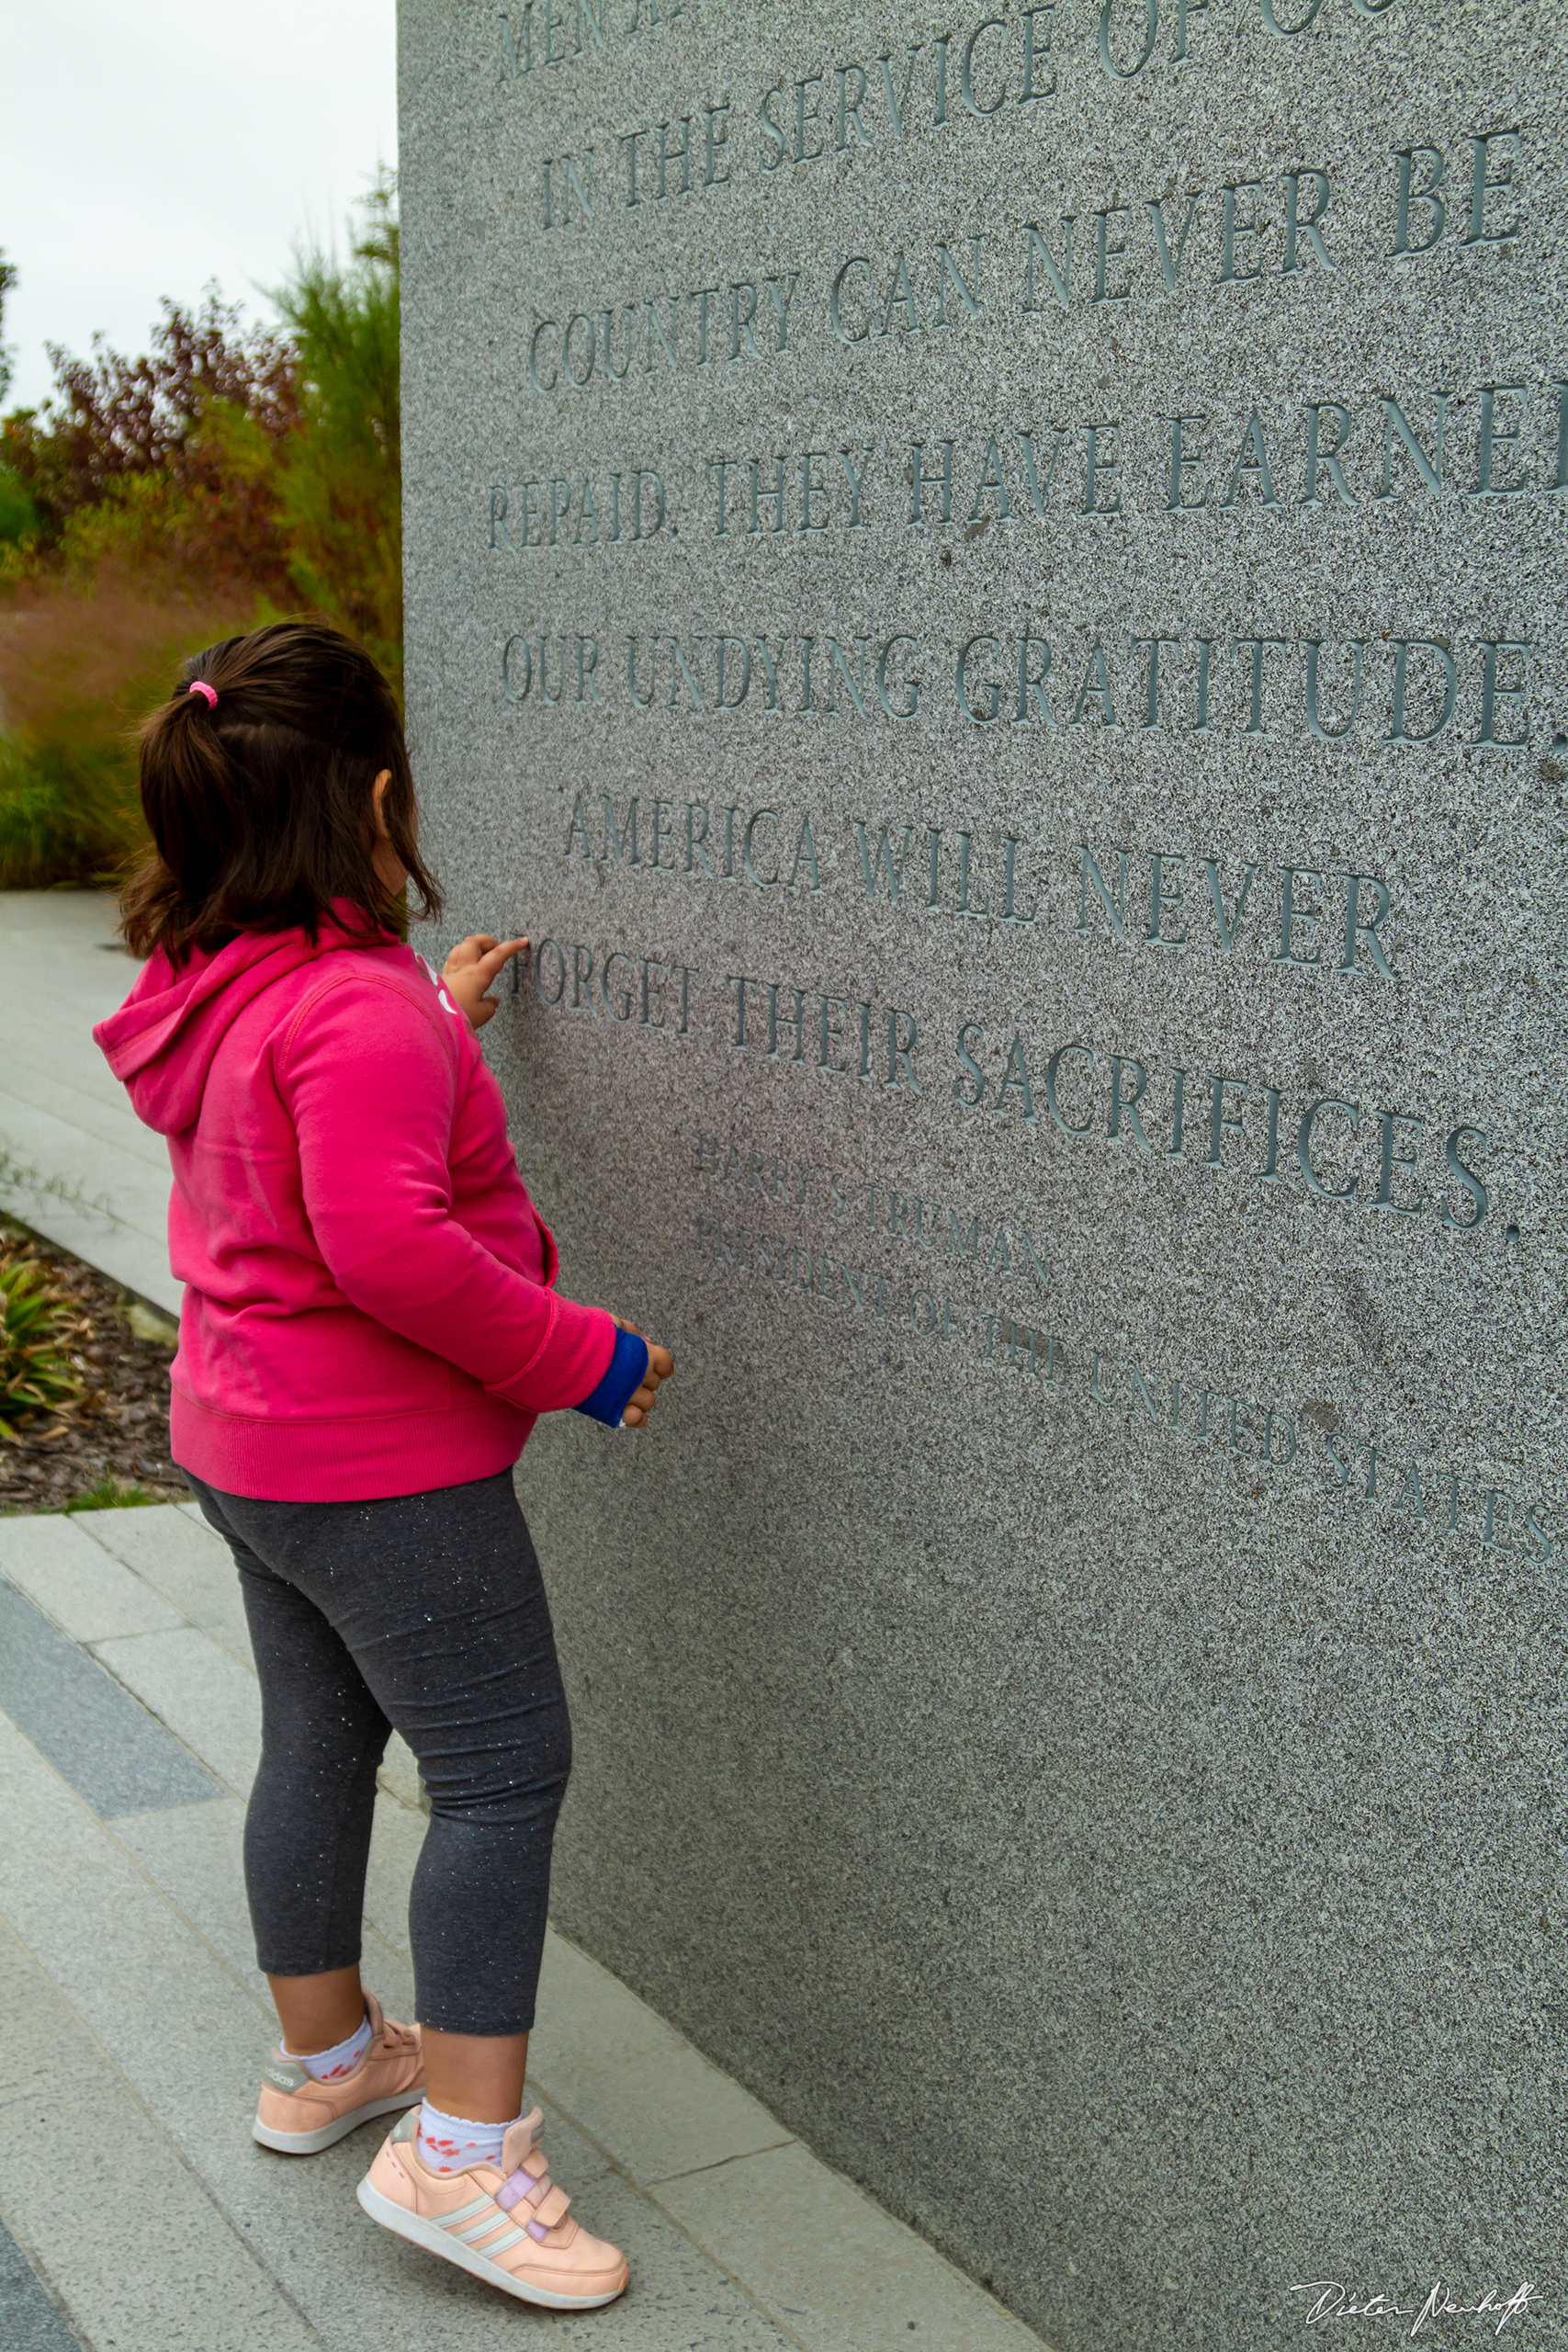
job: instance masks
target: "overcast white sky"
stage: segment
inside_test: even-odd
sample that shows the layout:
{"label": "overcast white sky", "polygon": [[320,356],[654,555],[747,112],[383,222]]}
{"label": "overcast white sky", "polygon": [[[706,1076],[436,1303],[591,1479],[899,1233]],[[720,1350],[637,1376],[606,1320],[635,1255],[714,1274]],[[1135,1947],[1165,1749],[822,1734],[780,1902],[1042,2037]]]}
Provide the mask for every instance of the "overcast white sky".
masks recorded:
{"label": "overcast white sky", "polygon": [[0,246],[21,277],[6,302],[3,341],[15,350],[16,371],[7,404],[39,401],[52,380],[44,345],[56,341],[85,356],[96,331],[124,352],[144,351],[163,296],[194,304],[210,277],[252,317],[272,315],[257,287],[277,283],[296,240],[308,232],[344,242],[344,219],[381,160],[396,163],[395,0],[268,0],[257,6],[229,0],[0,0],[0,40],[6,98],[0,141]]}

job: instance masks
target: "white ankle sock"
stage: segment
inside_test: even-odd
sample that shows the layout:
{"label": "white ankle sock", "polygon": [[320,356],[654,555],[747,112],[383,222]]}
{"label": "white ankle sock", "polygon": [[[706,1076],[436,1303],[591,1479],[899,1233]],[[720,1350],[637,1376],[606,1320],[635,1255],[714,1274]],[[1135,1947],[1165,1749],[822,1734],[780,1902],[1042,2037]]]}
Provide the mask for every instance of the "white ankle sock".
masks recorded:
{"label": "white ankle sock", "polygon": [[481,2163],[501,2165],[504,2136],[512,2127],[510,2123],[483,2123],[448,2115],[436,2109],[427,2099],[423,2102],[417,2130],[417,2154],[427,2169],[438,2173],[455,2173]]}
{"label": "white ankle sock", "polygon": [[333,2048],[321,2052],[306,2055],[292,2052],[284,2044],[282,2055],[301,2065],[317,2081],[341,2080],[356,2068],[369,2046],[372,2037],[371,2024],[367,2013],[356,2032]]}

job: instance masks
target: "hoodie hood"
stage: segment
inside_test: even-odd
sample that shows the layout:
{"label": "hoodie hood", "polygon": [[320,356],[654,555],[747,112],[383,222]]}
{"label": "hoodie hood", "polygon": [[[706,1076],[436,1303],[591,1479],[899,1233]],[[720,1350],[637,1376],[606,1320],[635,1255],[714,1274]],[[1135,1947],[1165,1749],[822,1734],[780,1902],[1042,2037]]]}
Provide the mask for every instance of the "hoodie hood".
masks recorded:
{"label": "hoodie hood", "polygon": [[[346,948],[363,949],[367,943],[329,922],[321,923],[314,944],[301,928],[270,933],[244,932],[215,952],[194,949],[177,968],[160,947],[147,962],[119,1010],[94,1028],[93,1035],[144,1125],[166,1136],[178,1135],[197,1121],[213,1057],[232,1022],[260,993],[299,967]],[[394,946],[400,943],[386,932],[376,944]]]}

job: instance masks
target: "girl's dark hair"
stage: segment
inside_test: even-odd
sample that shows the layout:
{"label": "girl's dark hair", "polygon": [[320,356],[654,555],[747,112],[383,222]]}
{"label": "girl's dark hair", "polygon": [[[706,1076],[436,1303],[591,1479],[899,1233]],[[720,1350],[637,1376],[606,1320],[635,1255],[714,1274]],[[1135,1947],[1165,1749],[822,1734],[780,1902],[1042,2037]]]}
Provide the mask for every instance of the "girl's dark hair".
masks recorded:
{"label": "girl's dark hair", "polygon": [[[383,811],[390,845],[420,894],[424,915],[439,913],[442,894],[417,851],[414,788],[397,705],[382,672],[355,642],[325,625],[285,621],[220,642],[192,657],[170,699],[146,719],[140,740],[140,797],[155,848],[122,894],[121,930],[133,953],[145,957],[160,945],[177,963],[193,945],[212,950],[240,933],[304,928],[312,939],[335,901],[348,901],[367,939],[386,924],[400,929],[403,912],[375,871],[374,779],[390,771]],[[197,680],[217,695],[190,690]]]}

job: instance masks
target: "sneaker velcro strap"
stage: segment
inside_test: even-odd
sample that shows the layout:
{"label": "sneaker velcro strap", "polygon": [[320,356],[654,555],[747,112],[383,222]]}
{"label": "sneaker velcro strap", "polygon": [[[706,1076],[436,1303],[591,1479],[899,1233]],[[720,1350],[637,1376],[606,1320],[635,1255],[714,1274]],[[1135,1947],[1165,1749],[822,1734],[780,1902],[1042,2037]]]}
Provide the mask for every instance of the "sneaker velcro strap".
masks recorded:
{"label": "sneaker velcro strap", "polygon": [[547,2230],[558,2224],[567,2212],[570,2199],[558,2187],[551,2187],[547,2195],[536,2209],[536,2221]]}
{"label": "sneaker velcro strap", "polygon": [[549,2191],[551,2185],[547,2172],[536,2177],[520,2166],[503,2184],[496,2195],[496,2201],[503,2211],[511,2212],[522,2202],[536,2208]]}

